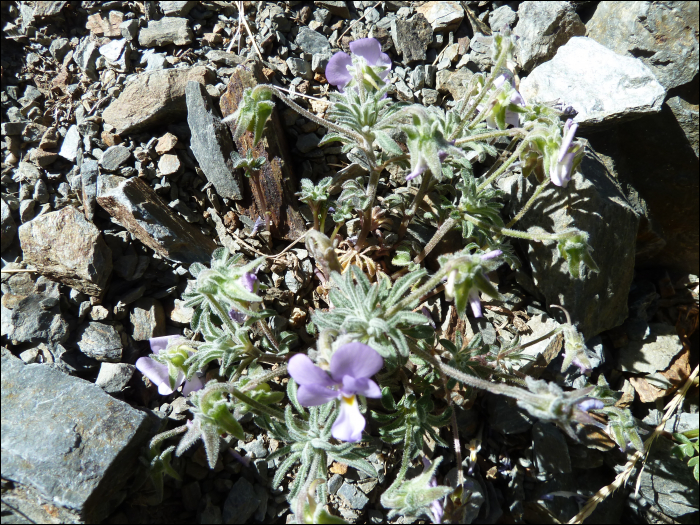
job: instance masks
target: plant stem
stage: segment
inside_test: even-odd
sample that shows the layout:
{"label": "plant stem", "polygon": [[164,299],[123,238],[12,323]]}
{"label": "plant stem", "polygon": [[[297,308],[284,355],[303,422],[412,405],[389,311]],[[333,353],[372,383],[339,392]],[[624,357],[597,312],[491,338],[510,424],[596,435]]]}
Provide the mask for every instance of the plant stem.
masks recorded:
{"label": "plant stem", "polygon": [[368,159],[371,159],[371,164],[370,177],[368,183],[366,195],[368,200],[367,208],[363,211],[362,225],[362,229],[358,237],[355,247],[357,251],[361,250],[364,246],[367,237],[370,231],[372,219],[372,210],[376,196],[380,176],[380,172],[374,165],[374,156],[372,152],[371,158],[368,154]]}
{"label": "plant stem", "polygon": [[513,153],[508,160],[503,163],[500,168],[493,172],[487,179],[480,183],[477,188],[477,192],[481,191],[487,186],[495,180],[502,174],[518,159],[520,154],[525,148],[528,144],[528,141],[523,141]]}
{"label": "plant stem", "polygon": [[255,388],[259,385],[268,381],[276,377],[282,376],[287,374],[287,364],[285,364],[280,366],[276,369],[264,374],[257,376],[239,390],[242,392],[246,392]]}
{"label": "plant stem", "polygon": [[259,402],[253,399],[232,386],[226,385],[226,390],[232,395],[255,409],[259,412],[268,414],[270,416],[285,422],[285,414]]}
{"label": "plant stem", "polygon": [[413,262],[416,264],[420,264],[425,258],[429,254],[448,232],[450,230],[456,225],[456,220],[452,218],[448,218],[440,227],[433,236],[429,242],[421,252],[415,257]]}
{"label": "plant stem", "polygon": [[563,232],[551,234],[545,233],[534,234],[495,225],[484,222],[479,219],[468,214],[464,213],[463,215],[464,219],[469,221],[481,228],[487,230],[491,230],[492,232],[511,237],[535,241],[557,241],[571,237],[579,232],[575,230],[567,230]]}
{"label": "plant stem", "polygon": [[397,487],[404,479],[410,465],[411,455],[411,440],[412,428],[410,424],[407,423],[404,441],[404,451],[400,468],[396,478],[392,484],[387,490],[388,493],[395,485]]}
{"label": "plant stem", "polygon": [[517,136],[525,133],[521,128],[513,128],[513,129],[493,131],[488,133],[478,134],[473,135],[456,140],[455,144],[456,146],[470,142],[488,140],[501,137],[508,136]]}
{"label": "plant stem", "polygon": [[427,192],[433,177],[431,170],[426,170],[423,174],[421,184],[415,196],[412,204],[408,211],[404,215],[398,233],[399,239],[402,239],[405,234],[411,220],[415,215],[423,200]]}
{"label": "plant stem", "polygon": [[213,307],[223,323],[225,324],[231,335],[236,334],[237,328],[233,321],[228,314],[224,309],[216,298],[211,294],[204,294],[212,307]]}
{"label": "plant stem", "polygon": [[444,277],[453,269],[453,265],[457,264],[460,258],[455,258],[446,264],[421,286],[405,298],[397,303],[385,313],[385,318],[389,319],[398,312],[412,304],[434,288],[440,281]]}
{"label": "plant stem", "polygon": [[544,182],[539,185],[538,186],[533,194],[528,201],[518,213],[507,225],[508,228],[510,228],[516,224],[532,206],[544,189],[548,186],[550,179],[546,178]]}

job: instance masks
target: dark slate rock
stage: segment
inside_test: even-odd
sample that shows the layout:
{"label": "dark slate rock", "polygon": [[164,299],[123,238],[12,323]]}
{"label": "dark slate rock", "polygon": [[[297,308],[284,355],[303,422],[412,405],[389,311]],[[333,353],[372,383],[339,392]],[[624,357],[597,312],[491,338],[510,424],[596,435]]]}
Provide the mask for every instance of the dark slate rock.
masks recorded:
{"label": "dark slate rock", "polygon": [[80,173],[82,185],[82,198],[85,216],[88,221],[92,221],[97,204],[96,200],[97,186],[97,181],[99,174],[99,167],[97,161],[90,159],[84,159],[80,168]]}
{"label": "dark slate rock", "polygon": [[693,104],[679,96],[675,96],[666,100],[666,104],[670,108],[687,139],[690,146],[694,152],[697,158],[699,154],[699,109],[697,104]]}
{"label": "dark slate rock", "polygon": [[433,28],[427,20],[422,14],[417,14],[410,20],[398,20],[392,21],[391,28],[391,33],[395,48],[401,55],[405,64],[426,60],[426,51],[433,38]]}
{"label": "dark slate rock", "polygon": [[567,473],[572,471],[568,448],[565,438],[559,429],[555,426],[548,423],[536,422],[533,426],[532,432],[533,436],[533,452],[540,472],[557,473]]}
{"label": "dark slate rock", "polygon": [[192,30],[188,25],[188,20],[185,18],[166,17],[160,20],[152,20],[148,22],[148,26],[140,30],[138,40],[140,45],[147,48],[167,46],[171,44],[180,45],[188,45],[192,43],[194,36]]}
{"label": "dark slate rock", "polygon": [[318,147],[320,139],[317,135],[313,133],[309,133],[300,136],[297,141],[296,146],[298,150],[302,153],[307,153]]}
{"label": "dark slate rock", "polygon": [[84,37],[80,42],[76,48],[73,57],[73,59],[83,73],[84,73],[91,79],[95,80],[97,77],[95,66],[99,53],[97,44],[88,37]]}
{"label": "dark slate rock", "polygon": [[97,203],[114,217],[119,223],[142,242],[164,257],[181,263],[190,264],[194,262],[209,263],[211,255],[216,246],[214,242],[173,213],[154,191],[153,189],[137,177],[127,179],[117,176],[99,175]]}
{"label": "dark slate rock", "polygon": [[234,485],[228,495],[223,507],[223,523],[228,524],[243,524],[253,515],[260,503],[260,501],[254,487],[246,479],[241,477]]}
{"label": "dark slate rock", "polygon": [[186,88],[187,120],[192,134],[190,144],[193,153],[206,177],[214,186],[219,196],[239,201],[242,197],[240,185],[233,174],[231,159],[231,153],[234,149],[231,136],[225,125],[221,123],[221,118],[204,86],[194,81],[189,81]]}
{"label": "dark slate rock", "polygon": [[189,12],[198,2],[191,0],[186,0],[184,1],[162,1],[158,2],[160,8],[166,17],[171,17],[186,16]]}
{"label": "dark slate rock", "polygon": [[69,206],[58,211],[42,215],[31,221],[22,225],[19,229],[19,236],[25,262],[34,265],[40,273],[92,296],[102,296],[112,271],[112,256],[111,251],[104,241],[99,230],[91,223],[76,208]]}
{"label": "dark slate rock", "polygon": [[107,148],[103,153],[99,163],[103,170],[110,172],[117,171],[131,156],[130,150],[123,146],[117,145]]}
{"label": "dark slate rock", "polygon": [[524,1],[518,7],[518,15],[519,21],[513,30],[514,35],[519,36],[517,54],[519,63],[524,70],[528,71],[552,58],[559,47],[565,44],[574,36],[583,36],[586,32],[586,28],[579,18],[570,2],[564,1],[551,1],[547,2],[531,1]]}
{"label": "dark slate rock", "polygon": [[507,434],[515,434],[524,432],[528,430],[532,427],[532,423],[526,413],[505,397],[496,395],[489,395],[487,401],[489,419],[489,423],[494,430]]}
{"label": "dark slate rock", "polygon": [[[599,274],[583,268],[580,279],[573,278],[568,271],[568,264],[560,255],[555,242],[543,243],[529,243],[523,248],[528,251],[533,280],[546,299],[546,305],[556,304],[563,307],[569,312],[574,323],[587,340],[603,331],[621,325],[628,315],[627,300],[634,272],[636,236],[639,218],[616,185],[606,168],[592,150],[588,148],[579,170],[572,178],[567,188],[563,189],[552,185],[542,193],[538,201],[516,225],[517,229],[525,230],[541,228],[548,232],[560,232],[572,227],[588,233],[593,257],[600,269]],[[520,210],[534,190],[534,185],[518,176],[503,181],[502,187],[511,195],[513,211]],[[581,203],[577,208],[567,206],[568,201]]]}
{"label": "dark slate rock", "polygon": [[115,399],[90,382],[70,376],[50,366],[37,364],[25,365],[3,349],[2,356],[2,477],[16,482],[15,489],[2,494],[4,503],[7,496],[23,492],[25,487],[39,495],[37,499],[25,498],[26,510],[41,516],[42,508],[55,519],[56,515],[73,516],[60,522],[101,522],[123,499],[126,493],[122,489],[136,467],[140,448],[150,436],[151,425],[146,415]]}
{"label": "dark slate rock", "polygon": [[667,90],[690,82],[698,74],[699,64],[698,23],[699,19],[698,2],[620,2],[604,1],[599,3],[593,16],[586,25],[588,36],[617,53],[638,58],[650,68],[658,80]]}
{"label": "dark slate rock", "polygon": [[78,331],[78,338],[77,345],[82,353],[99,361],[114,362],[119,362],[122,355],[122,343],[120,335],[113,326],[97,322],[91,322],[87,325],[82,325]]}
{"label": "dark slate rock", "polygon": [[348,507],[358,510],[363,510],[369,501],[365,494],[356,487],[355,484],[349,484],[345,481],[338,491],[338,495],[344,499]]}
{"label": "dark slate rock", "polygon": [[330,53],[331,48],[327,38],[322,34],[307,27],[301,27],[294,43],[299,46],[305,53],[314,54]]}
{"label": "dark slate rock", "polygon": [[315,4],[320,7],[327,9],[331,14],[339,17],[344,19],[348,19],[350,17],[350,13],[346,2],[341,0],[322,0],[320,1],[316,1]]}
{"label": "dark slate rock", "polygon": [[335,474],[328,480],[328,493],[335,495],[343,483],[343,477],[339,474]]}
{"label": "dark slate rock", "polygon": [[8,339],[20,342],[47,342],[52,345],[63,342],[68,338],[69,332],[68,323],[62,318],[59,300],[60,296],[57,283],[51,281],[42,276],[38,279],[35,287],[27,293],[10,293],[3,296],[3,335],[7,335]]}

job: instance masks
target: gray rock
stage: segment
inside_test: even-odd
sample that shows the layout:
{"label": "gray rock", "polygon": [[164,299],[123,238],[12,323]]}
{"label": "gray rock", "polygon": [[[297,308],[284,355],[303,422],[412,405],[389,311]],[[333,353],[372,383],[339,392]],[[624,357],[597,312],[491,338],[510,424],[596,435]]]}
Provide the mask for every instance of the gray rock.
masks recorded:
{"label": "gray rock", "polygon": [[[632,280],[635,260],[635,244],[639,219],[599,159],[589,148],[578,170],[565,190],[552,186],[543,192],[539,201],[542,205],[534,205],[516,225],[518,229],[535,231],[539,228],[551,232],[559,232],[573,227],[588,233],[593,257],[601,270],[598,274],[584,269],[580,279],[574,279],[568,272],[568,264],[559,254],[556,243],[527,243],[527,249],[534,282],[546,299],[546,305],[556,304],[566,308],[577,327],[587,340],[603,331],[622,324],[627,316],[627,298]],[[519,211],[534,190],[534,185],[520,178],[518,185],[505,190],[511,194],[513,210]],[[581,202],[580,207],[575,210],[567,207],[566,202]]]}
{"label": "gray rock", "polygon": [[346,2],[341,0],[323,0],[315,2],[315,5],[327,9],[331,14],[339,17],[344,19],[348,19],[350,17],[350,13]]}
{"label": "gray rock", "polygon": [[19,239],[26,263],[34,265],[40,273],[89,295],[101,296],[104,291],[112,269],[112,258],[111,251],[104,241],[98,229],[92,224],[75,208],[69,206],[58,211],[41,215],[19,228]]}
{"label": "gray rock", "polygon": [[328,480],[328,493],[335,495],[343,483],[343,477],[339,474],[335,474]]}
{"label": "gray rock", "polygon": [[693,150],[697,158],[699,154],[699,140],[698,136],[699,122],[699,112],[698,105],[690,103],[679,96],[675,96],[666,100],[666,105],[670,108],[687,139],[689,144]]}
{"label": "gray rock", "polygon": [[417,14],[409,20],[392,20],[391,25],[391,34],[396,51],[401,54],[405,64],[410,64],[417,61],[423,61],[427,59],[426,51],[433,38],[433,30],[431,25],[422,14]]}
{"label": "gray rock", "polygon": [[[692,469],[687,466],[687,461],[680,461],[673,457],[671,450],[675,444],[663,437],[657,440],[651,450],[642,472],[639,488],[640,495],[648,501],[655,503],[664,514],[681,523],[693,523],[697,521],[699,490],[697,481],[693,477]],[[633,479],[637,480],[639,465],[637,471],[632,474]],[[697,428],[697,414],[695,414],[695,428]]]}
{"label": "gray rock", "polygon": [[21,201],[19,211],[20,221],[23,223],[29,222],[34,218],[36,202],[30,198]]}
{"label": "gray rock", "polygon": [[85,159],[81,164],[80,172],[82,193],[82,199],[85,216],[88,221],[92,221],[97,204],[96,198],[97,190],[97,181],[99,174],[98,162],[91,159]]}
{"label": "gray rock", "polygon": [[228,524],[243,524],[253,515],[260,503],[258,496],[254,488],[245,478],[241,477],[234,485],[228,495],[223,507],[223,523]]}
{"label": "gray rock", "polygon": [[57,284],[41,276],[37,281],[36,286],[24,293],[18,290],[12,289],[12,293],[3,296],[3,335],[19,343],[47,342],[52,345],[64,342],[68,338],[69,332],[68,324],[62,316],[59,301],[60,296]]}
{"label": "gray rock", "polygon": [[416,8],[416,12],[422,14],[431,25],[436,32],[453,31],[458,28],[464,17],[464,11],[459,2],[455,1],[430,1]]}
{"label": "gray rock", "polygon": [[650,374],[667,369],[676,354],[682,351],[683,346],[674,326],[652,322],[649,326],[650,334],[641,341],[632,341],[619,351],[618,359],[622,371],[635,373]]}
{"label": "gray rock", "polygon": [[258,439],[252,441],[248,443],[242,445],[241,449],[242,448],[254,459],[265,458],[268,454],[267,449],[265,445],[262,440],[262,436],[259,436]]}
{"label": "gray rock", "polygon": [[698,39],[698,2],[677,2],[669,3],[647,2],[619,2],[604,1],[599,3],[593,16],[586,25],[589,37],[617,53],[638,58],[648,66],[658,80],[667,90],[690,82],[698,73],[699,52]]}
{"label": "gray rock", "polygon": [[320,54],[318,55],[313,55],[312,59],[311,68],[313,72],[318,73],[324,73],[331,55],[329,54]]}
{"label": "gray rock", "polygon": [[37,497],[27,497],[21,513],[39,515],[51,508],[50,519],[42,522],[54,522],[58,514],[66,517],[60,522],[99,522],[106,518],[124,498],[123,488],[136,467],[140,448],[149,438],[152,425],[145,414],[110,396],[91,383],[68,375],[55,368],[39,364],[25,365],[3,349],[2,356],[2,476],[16,483],[15,488],[2,494],[4,504],[13,493],[19,498],[23,490],[31,490]]}
{"label": "gray rock", "polygon": [[298,58],[294,58],[290,57],[286,61],[292,75],[296,77],[300,77],[309,80],[313,79],[313,74],[311,66],[308,62],[302,59]]}
{"label": "gray rock", "polygon": [[189,12],[198,2],[191,0],[186,0],[184,1],[159,1],[158,4],[165,17],[171,17],[186,16]]}
{"label": "gray rock", "polygon": [[121,34],[123,38],[130,42],[134,40],[137,36],[139,28],[139,24],[138,20],[128,20],[121,23],[119,27]]}
{"label": "gray rock", "polygon": [[118,362],[121,360],[122,352],[122,342],[119,333],[115,330],[113,326],[97,322],[90,322],[87,326],[83,325],[78,331],[78,338],[77,345],[82,353],[99,361]]}
{"label": "gray rock", "polygon": [[106,392],[110,394],[116,394],[122,392],[133,375],[135,369],[134,365],[123,363],[114,363],[102,362],[100,368],[95,384],[101,388]]}
{"label": "gray rock", "polygon": [[353,484],[346,483],[345,481],[338,491],[337,494],[342,497],[347,506],[352,509],[361,510],[366,506],[369,501],[365,494],[361,491]]}
{"label": "gray rock", "polygon": [[160,20],[149,20],[147,27],[141,29],[138,36],[139,45],[149,48],[156,47],[161,47],[173,44],[180,46],[192,44],[194,36],[192,31],[188,25],[188,20],[185,18],[177,18],[167,17]]}
{"label": "gray rock", "polygon": [[101,175],[98,179],[98,189],[97,202],[125,228],[142,242],[165,258],[190,265],[194,261],[209,264],[212,251],[217,247],[214,242],[173,213],[154,191],[138,177],[127,179],[117,176]]}
{"label": "gray rock", "polygon": [[183,166],[177,154],[165,154],[159,159],[158,164],[158,170],[161,176],[171,176],[180,173],[182,170]]}
{"label": "gray rock", "polygon": [[572,471],[571,463],[567,443],[561,431],[555,426],[548,423],[536,422],[533,426],[532,432],[533,438],[533,451],[536,463],[541,473],[568,473]]}
{"label": "gray rock", "polygon": [[326,37],[322,34],[307,27],[301,27],[295,39],[295,44],[301,48],[304,52],[312,55],[317,54],[330,53],[331,49],[330,45]]}
{"label": "gray rock", "polygon": [[99,163],[103,170],[110,172],[117,171],[131,156],[131,152],[127,147],[116,145],[108,148],[104,152],[99,162]]}
{"label": "gray rock", "polygon": [[145,71],[155,71],[159,70],[166,69],[170,66],[169,62],[167,61],[167,57],[166,53],[157,53],[152,49],[144,51],[141,56],[141,65],[146,65]]}
{"label": "gray rock", "polygon": [[107,108],[102,115],[105,122],[115,128],[115,134],[127,134],[137,131],[141,131],[165,123],[176,122],[185,117],[187,110],[185,94],[187,82],[193,80],[204,84],[213,80],[213,73],[200,65],[190,68],[170,69],[145,72],[137,75],[131,83],[127,84],[122,93]]}
{"label": "gray rock", "polygon": [[94,80],[97,78],[96,69],[96,63],[99,53],[96,42],[90,40],[90,37],[83,37],[74,52],[73,59],[83,73],[85,73],[90,79]]}
{"label": "gray rock", "polygon": [[585,35],[586,28],[570,3],[566,1],[551,1],[547,2],[531,1],[525,1],[518,6],[518,15],[519,21],[512,32],[519,38],[517,53],[519,63],[525,71],[529,71],[553,57],[559,47],[567,43],[572,37]]}
{"label": "gray rock", "polygon": [[426,88],[421,89],[422,100],[423,104],[428,106],[437,104],[439,93],[437,90]]}
{"label": "gray rock", "polygon": [[527,414],[508,399],[503,396],[489,395],[487,401],[489,419],[489,423],[494,430],[507,434],[515,434],[527,431],[532,427],[532,422]]}
{"label": "gray rock", "polygon": [[130,62],[131,45],[130,45],[125,37],[119,40],[114,40],[100,47],[99,50],[100,54],[107,60],[108,64],[116,67],[121,71],[125,71],[129,68]]}
{"label": "gray rock", "polygon": [[515,25],[519,15],[508,5],[503,5],[490,12],[489,17],[489,22],[490,28],[494,31],[501,31],[504,27],[513,28]]}
{"label": "gray rock", "polygon": [[231,154],[234,149],[232,139],[225,125],[221,121],[218,110],[214,108],[210,97],[203,86],[195,81],[188,82],[186,90],[187,119],[190,130],[192,134],[190,142],[191,149],[207,179],[213,184],[220,197],[236,200],[242,199],[242,192],[239,184],[233,174],[231,159]]}
{"label": "gray rock", "polygon": [[41,204],[46,204],[49,199],[49,195],[48,188],[46,184],[43,179],[39,179],[36,184],[34,190],[33,196],[34,200]]}
{"label": "gray rock", "polygon": [[666,92],[649,69],[638,59],[618,55],[589,38],[575,37],[561,47],[553,59],[537,67],[520,83],[520,91],[528,102],[549,102],[557,100],[573,107],[579,113],[573,120],[583,126],[616,123],[660,111]]}
{"label": "gray rock", "polygon": [[450,93],[455,101],[457,101],[465,97],[467,93],[466,86],[474,73],[466,67],[460,69],[455,71],[445,70],[438,71],[436,75],[436,87],[437,91],[444,94],[446,93]]}
{"label": "gray rock", "polygon": [[479,71],[488,71],[494,64],[491,54],[493,39],[493,37],[478,33],[470,40],[469,45],[470,51],[468,60],[474,64]]}
{"label": "gray rock", "polygon": [[413,85],[413,90],[422,90],[425,86],[425,68],[418,65],[411,73],[411,81]]}
{"label": "gray rock", "polygon": [[[8,122],[3,122],[1,126],[2,136],[13,136],[22,135],[25,129],[28,125],[30,121],[17,121],[15,122],[12,121]],[[10,118],[10,112],[8,109],[8,118]]]}
{"label": "gray rock", "polygon": [[206,53],[206,57],[208,60],[218,65],[233,67],[242,64],[246,61],[246,58],[231,52],[228,52],[220,50],[212,50]]}
{"label": "gray rock", "polygon": [[66,38],[55,38],[51,43],[49,47],[49,51],[56,62],[61,63],[66,54],[70,48],[69,40]]}
{"label": "gray rock", "polygon": [[132,338],[137,341],[145,341],[153,337],[159,337],[165,335],[165,316],[163,308],[161,304],[157,299],[149,298],[144,298],[137,300],[130,315],[130,321],[133,327]]}
{"label": "gray rock", "polygon": [[310,133],[299,136],[296,144],[297,149],[302,153],[307,153],[318,147],[320,139],[315,133]]}
{"label": "gray rock", "polygon": [[75,162],[81,144],[81,140],[77,125],[72,125],[67,132],[62,143],[59,153],[60,156],[71,162]]}
{"label": "gray rock", "polygon": [[1,201],[1,220],[0,251],[3,251],[10,246],[15,236],[16,229],[16,225],[12,216],[12,211],[4,198]]}

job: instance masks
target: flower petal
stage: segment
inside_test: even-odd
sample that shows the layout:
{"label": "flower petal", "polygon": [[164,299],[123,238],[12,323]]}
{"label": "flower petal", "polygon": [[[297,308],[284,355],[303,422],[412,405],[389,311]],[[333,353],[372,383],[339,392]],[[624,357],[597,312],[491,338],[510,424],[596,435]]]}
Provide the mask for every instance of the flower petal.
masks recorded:
{"label": "flower petal", "polygon": [[319,385],[323,387],[328,387],[333,386],[337,383],[323,370],[314,364],[308,356],[301,354],[297,354],[290,359],[288,366],[288,372],[299,385]]}
{"label": "flower petal", "polygon": [[166,336],[150,338],[149,342],[152,353],[158,354],[160,350],[165,350],[171,340],[182,337],[178,335],[169,335],[171,336]]}
{"label": "flower petal", "polygon": [[560,149],[559,151],[558,162],[562,162],[569,149],[574,138],[578,128],[578,124],[573,122],[571,119],[568,119],[564,127],[565,136],[563,137]]}
{"label": "flower petal", "polygon": [[482,317],[482,312],[480,302],[479,294],[476,289],[472,289],[469,293],[468,300],[473,311],[474,317],[478,318]]}
{"label": "flower petal", "polygon": [[340,441],[353,442],[361,441],[361,436],[366,424],[366,422],[359,410],[357,398],[353,396],[348,398],[342,398],[340,404],[340,413],[332,427],[332,436]]}
{"label": "flower petal", "polygon": [[352,76],[347,68],[352,65],[352,60],[350,56],[343,52],[338,52],[331,57],[326,68],[325,73],[326,78],[330,84],[341,88],[348,84],[352,80]]}
{"label": "flower petal", "polygon": [[344,396],[348,396],[357,394],[372,398],[381,398],[381,390],[377,384],[373,380],[366,378],[354,378],[347,375],[343,377],[343,384],[340,390]]}
{"label": "flower petal", "polygon": [[193,380],[185,381],[182,393],[185,396],[189,395],[189,393],[202,389],[205,386],[202,380],[196,373],[192,379]]}
{"label": "flower petal", "polygon": [[350,376],[356,379],[361,378],[368,378],[377,373],[383,367],[383,358],[373,349],[370,346],[357,342],[342,345],[332,356],[330,366],[331,375],[337,383],[341,383],[345,375]]}
{"label": "flower petal", "polygon": [[[153,383],[158,386],[159,395],[171,395],[174,390],[170,388],[168,370],[168,366],[163,364],[158,363],[149,357],[141,357],[136,362],[136,368]],[[184,382],[184,374],[180,373],[175,388],[176,388]]]}
{"label": "flower petal", "polygon": [[381,65],[385,64],[378,64],[382,55],[380,42],[373,38],[365,38],[350,42],[349,46],[352,53],[359,56],[363,57],[370,66]]}
{"label": "flower petal", "polygon": [[297,399],[302,406],[316,406],[325,404],[332,400],[337,399],[338,395],[338,391],[327,388],[317,384],[309,384],[300,386],[297,392]]}
{"label": "flower petal", "polygon": [[240,284],[248,291],[251,293],[257,293],[257,289],[259,284],[258,279],[255,274],[250,272],[246,272],[239,280]]}

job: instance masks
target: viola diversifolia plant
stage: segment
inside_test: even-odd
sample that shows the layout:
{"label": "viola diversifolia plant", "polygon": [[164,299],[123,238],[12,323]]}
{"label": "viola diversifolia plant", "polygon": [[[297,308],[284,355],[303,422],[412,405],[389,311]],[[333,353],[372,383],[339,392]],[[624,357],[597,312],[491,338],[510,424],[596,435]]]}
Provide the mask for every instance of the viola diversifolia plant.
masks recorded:
{"label": "viola diversifolia plant", "polygon": [[[339,523],[328,509],[328,464],[332,459],[376,478],[378,472],[369,459],[380,442],[400,448],[401,461],[379,499],[390,515],[421,516],[437,522],[465,513],[468,498],[453,399],[456,384],[509,397],[534,417],[556,424],[574,441],[581,426],[594,425],[605,429],[623,449],[641,443],[630,414],[617,406],[609,388],[599,384],[568,392],[556,384],[515,373],[512,363],[525,357],[518,339],[485,346],[478,335],[471,340],[436,338],[436,324],[422,303],[442,291],[461,317],[483,315],[483,301],[501,299],[493,275],[504,264],[519,264],[509,239],[555,244],[572,278],[580,279],[597,270],[586,233],[573,228],[555,232],[517,230],[517,223],[551,184],[565,192],[583,156],[583,143],[576,139],[577,125],[546,105],[529,103],[519,94],[512,70],[513,37],[507,31],[494,35],[492,72],[475,74],[451,110],[393,101],[390,78],[391,60],[374,38],[350,42],[350,54],[339,52],[329,60],[325,78],[339,90],[330,94],[331,104],[325,120],[310,112],[272,84],[246,89],[236,111],[223,121],[232,123],[235,138],[249,132],[258,144],[277,99],[328,130],[320,145],[337,142],[359,168],[347,179],[302,180],[298,198],[312,209],[313,227],[306,233],[306,246],[318,265],[319,297],[329,307],[315,309],[305,330],[316,339],[302,347],[294,334],[278,333],[267,320],[276,313],[264,308],[265,258],[249,261],[222,248],[215,250],[209,267],[196,263],[189,268],[194,279],[184,296],[185,305],[194,309],[191,326],[194,336],[152,339],[152,355],[138,360],[137,367],[157,386],[161,395],[170,395],[182,387],[193,418],[185,425],[155,437],[144,460],[150,467],[155,490],[162,494],[162,474],[179,477],[176,458],[201,439],[212,469],[221,451],[257,428],[283,444],[267,461],[281,461],[272,477],[272,487],[283,487],[297,522]],[[517,168],[537,184],[528,202],[506,224],[497,179]],[[587,375],[592,369],[583,338],[570,320],[560,328],[565,340],[564,372],[573,364]],[[431,275],[424,266],[424,260],[454,228],[462,229],[458,246],[436,258],[437,270]],[[458,483],[452,488],[440,483],[441,451],[453,446]],[[428,442],[438,445],[420,475],[406,479]],[[264,160],[250,155],[231,159],[253,177],[264,165]],[[391,165],[399,166],[401,188],[379,185]],[[435,232],[428,241],[415,232],[416,226]],[[330,238],[325,235],[327,219],[335,224]],[[386,260],[399,269],[392,276]],[[177,445],[165,443],[183,434]],[[479,166],[497,157],[486,170]],[[290,482],[286,476],[298,466]]]}

